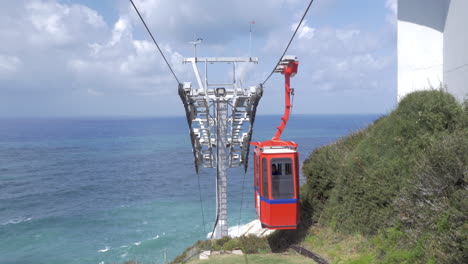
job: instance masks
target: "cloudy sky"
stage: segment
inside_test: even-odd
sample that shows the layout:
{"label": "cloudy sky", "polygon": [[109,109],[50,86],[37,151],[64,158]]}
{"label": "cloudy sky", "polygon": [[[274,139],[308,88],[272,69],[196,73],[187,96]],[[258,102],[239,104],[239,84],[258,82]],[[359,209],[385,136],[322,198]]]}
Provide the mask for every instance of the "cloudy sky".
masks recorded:
{"label": "cloudy sky", "polygon": [[[2,2],[0,13],[0,117],[27,116],[150,116],[183,115],[183,108],[177,93],[177,85],[127,0],[18,0]],[[396,0],[315,0],[288,53],[297,56],[300,61],[299,72],[291,82],[296,91],[294,113],[306,114],[369,113],[387,113],[396,105]],[[276,63],[310,0],[238,0],[234,1],[206,0],[135,0],[135,1],[181,81],[194,81],[191,66],[182,64],[182,58],[193,56],[193,47],[187,43],[197,37],[205,39],[199,50],[199,56],[248,56],[249,20],[256,20],[253,29],[253,55],[259,57],[259,64],[242,67],[241,76],[245,85],[255,85],[263,81]],[[281,75],[275,74],[266,84],[264,96],[258,110],[260,114],[282,113],[283,80]],[[220,80],[228,76],[219,70]]]}

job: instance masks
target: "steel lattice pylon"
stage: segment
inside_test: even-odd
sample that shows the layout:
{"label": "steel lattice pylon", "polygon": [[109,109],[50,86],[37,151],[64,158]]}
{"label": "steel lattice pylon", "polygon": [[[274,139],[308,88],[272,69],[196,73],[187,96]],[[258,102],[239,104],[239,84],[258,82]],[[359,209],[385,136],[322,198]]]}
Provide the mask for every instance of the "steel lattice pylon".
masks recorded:
{"label": "steel lattice pylon", "polygon": [[[201,166],[208,168],[214,168],[215,163],[217,168],[216,187],[217,205],[215,226],[213,238],[217,239],[228,235],[227,216],[227,168],[243,166],[247,171],[249,150],[256,109],[263,92],[262,86],[246,88],[240,87],[236,74],[237,63],[257,63],[259,59],[250,57],[198,58],[185,58],[183,63],[191,63],[199,86],[194,88],[189,81],[179,85],[179,94],[184,105],[193,149],[195,169],[198,174]],[[231,63],[233,67],[233,74],[232,83],[217,84],[209,83],[207,73],[208,63]],[[205,77],[203,83],[196,63],[204,63],[205,69]]]}

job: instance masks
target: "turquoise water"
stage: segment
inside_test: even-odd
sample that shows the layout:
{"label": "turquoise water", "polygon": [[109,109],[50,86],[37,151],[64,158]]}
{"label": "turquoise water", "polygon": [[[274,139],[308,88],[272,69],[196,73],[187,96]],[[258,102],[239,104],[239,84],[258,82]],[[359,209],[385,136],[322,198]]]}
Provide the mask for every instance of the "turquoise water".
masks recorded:
{"label": "turquoise water", "polygon": [[[163,251],[167,248],[168,260],[172,259],[197,240],[206,238],[207,233],[211,232],[215,218],[215,169],[203,169],[199,175],[200,179],[205,221],[204,225],[198,189],[197,176],[194,172],[190,142],[185,118],[170,118],[122,119],[42,119],[0,120],[0,263],[122,263],[127,260],[136,260],[145,263],[163,263]],[[330,143],[340,137],[364,127],[378,116],[344,115],[340,116],[293,116],[283,135],[283,139],[298,142],[302,161],[316,147]],[[253,203],[252,172],[250,167],[245,177],[244,194],[241,219],[240,214],[244,174],[242,169],[230,169],[228,182],[228,198],[229,226],[247,223],[256,218]],[[269,116],[257,116],[253,141],[267,140],[272,137],[280,118]]]}

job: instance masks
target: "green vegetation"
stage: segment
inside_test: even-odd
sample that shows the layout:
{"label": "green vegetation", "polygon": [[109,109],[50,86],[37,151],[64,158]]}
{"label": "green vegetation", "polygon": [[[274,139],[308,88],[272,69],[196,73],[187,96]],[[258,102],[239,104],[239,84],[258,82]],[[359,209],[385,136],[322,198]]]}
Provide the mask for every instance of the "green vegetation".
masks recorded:
{"label": "green vegetation", "polygon": [[422,246],[410,247],[404,247],[402,241],[406,238],[406,234],[396,228],[392,228],[387,230],[381,234],[374,236],[365,236],[358,233],[350,234],[346,234],[329,227],[315,226],[311,229],[311,233],[307,236],[302,244],[305,248],[309,248],[332,263],[368,264],[377,263],[417,263],[419,258],[424,254]]}
{"label": "green vegetation", "polygon": [[[248,263],[297,263],[290,254],[282,261],[275,258],[282,255],[270,253],[287,252],[290,245],[299,243],[333,263],[468,263],[468,191],[467,184],[468,174],[468,101],[461,105],[449,94],[441,90],[414,92],[403,99],[396,110],[387,116],[381,118],[365,129],[340,140],[333,144],[316,149],[303,163],[303,174],[308,180],[301,190],[301,224],[297,230],[278,230],[266,239],[250,237],[235,239],[226,238],[216,241],[200,241],[174,261],[184,261],[194,250],[207,249],[228,250],[238,248],[249,254],[264,253],[263,255],[248,255]],[[247,262],[238,256],[220,256],[203,263],[228,263]]]}
{"label": "green vegetation", "polygon": [[[410,94],[400,102],[399,107],[388,116],[381,118],[365,129],[333,144],[315,150],[304,163],[303,173],[307,178],[307,183],[302,190],[303,203],[312,209],[312,219],[335,232],[345,234],[354,234],[355,238],[364,236],[367,240],[359,245],[369,249],[360,256],[364,259],[352,263],[427,263],[432,261],[436,263],[464,263],[468,259],[467,242],[468,223],[467,225],[468,192],[466,184],[468,176],[468,108],[457,103],[451,95],[443,91],[423,91]],[[317,243],[311,243],[315,249]]]}
{"label": "green vegetation", "polygon": [[190,262],[192,264],[236,264],[240,263],[257,264],[311,264],[311,259],[299,255],[287,254],[257,254],[255,255],[246,255],[242,256],[224,255],[213,256],[208,260],[201,260]]}
{"label": "green vegetation", "polygon": [[173,263],[181,263],[185,261],[198,258],[198,254],[202,251],[210,250],[221,251],[229,251],[237,249],[241,249],[245,254],[271,253],[270,247],[266,238],[261,238],[254,235],[247,236],[242,236],[238,238],[234,238],[226,237],[216,240],[198,241],[191,247],[185,250],[181,255],[174,259]]}

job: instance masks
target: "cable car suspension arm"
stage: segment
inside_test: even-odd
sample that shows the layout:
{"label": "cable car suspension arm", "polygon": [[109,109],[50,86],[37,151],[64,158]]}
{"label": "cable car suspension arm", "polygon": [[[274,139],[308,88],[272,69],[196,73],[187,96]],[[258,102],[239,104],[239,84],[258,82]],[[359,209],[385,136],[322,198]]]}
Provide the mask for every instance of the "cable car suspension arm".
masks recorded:
{"label": "cable car suspension arm", "polygon": [[277,127],[277,131],[272,140],[280,140],[281,135],[288,122],[292,106],[291,103],[291,97],[293,90],[290,86],[290,78],[294,76],[297,72],[298,68],[298,62],[295,57],[291,56],[285,56],[281,61],[278,66],[275,70],[277,72],[281,72],[285,77],[285,108],[283,117],[281,117],[281,123],[279,127]]}

